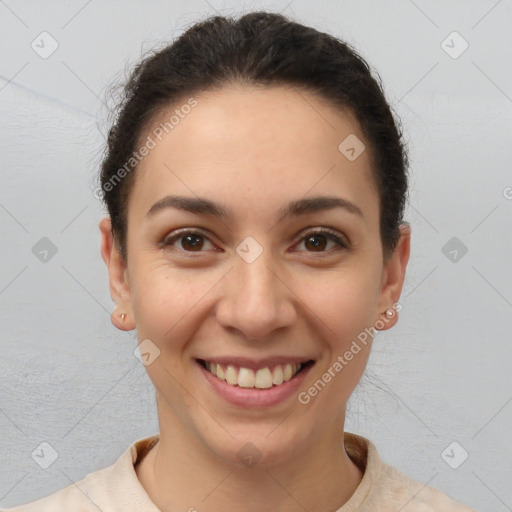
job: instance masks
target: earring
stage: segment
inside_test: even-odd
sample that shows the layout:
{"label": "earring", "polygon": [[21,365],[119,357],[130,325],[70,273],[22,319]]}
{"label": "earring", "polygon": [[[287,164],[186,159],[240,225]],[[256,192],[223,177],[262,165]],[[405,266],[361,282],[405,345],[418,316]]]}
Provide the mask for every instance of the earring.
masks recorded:
{"label": "earring", "polygon": [[384,312],[380,314],[383,316],[385,316],[389,318],[393,317],[395,313],[393,309],[389,308],[391,309],[388,309]]}
{"label": "earring", "polygon": [[124,321],[126,317],[127,316],[125,312],[124,312],[120,314],[121,320],[122,320]]}

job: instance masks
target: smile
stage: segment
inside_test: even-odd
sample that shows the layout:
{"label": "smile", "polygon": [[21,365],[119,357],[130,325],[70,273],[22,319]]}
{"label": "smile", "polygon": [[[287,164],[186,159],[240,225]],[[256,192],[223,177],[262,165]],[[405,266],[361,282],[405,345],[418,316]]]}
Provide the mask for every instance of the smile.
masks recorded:
{"label": "smile", "polygon": [[313,364],[312,359],[303,363],[296,363],[278,364],[261,368],[256,370],[248,368],[222,364],[210,361],[198,360],[200,364],[214,376],[218,379],[225,382],[231,386],[237,386],[241,388],[249,388],[266,389],[279,386],[295,377],[305,367]]}

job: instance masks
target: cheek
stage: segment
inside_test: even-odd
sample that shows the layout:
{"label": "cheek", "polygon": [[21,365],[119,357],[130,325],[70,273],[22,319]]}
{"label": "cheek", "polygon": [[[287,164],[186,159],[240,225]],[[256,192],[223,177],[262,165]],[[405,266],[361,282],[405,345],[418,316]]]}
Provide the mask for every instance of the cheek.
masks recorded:
{"label": "cheek", "polygon": [[[201,323],[197,316],[201,310],[201,305],[208,291],[219,280],[205,275],[203,279],[194,279],[181,269],[170,268],[168,264],[158,264],[147,268],[147,272],[138,274],[139,279],[133,280],[132,293],[132,302],[136,323],[137,336],[140,344],[147,338],[158,347],[159,353],[154,362],[146,366],[146,370],[154,386],[173,408],[177,408],[183,411],[194,408],[193,398],[183,391],[181,383],[186,380],[186,368],[190,361],[187,344],[194,336]],[[186,417],[185,411],[182,417]]]}
{"label": "cheek", "polygon": [[140,271],[133,281],[132,290],[132,303],[137,324],[137,332],[140,340],[150,337],[158,346],[173,341],[173,346],[180,340],[185,339],[191,334],[186,330],[194,327],[195,323],[187,320],[193,317],[200,308],[200,304],[209,290],[213,288],[218,280],[218,276],[195,269],[189,272],[182,268],[178,269],[170,267],[168,263],[151,264],[145,265],[141,262],[139,269],[144,269],[144,273]]}
{"label": "cheek", "polygon": [[310,280],[305,278],[302,282],[302,289],[300,296],[307,307],[318,318],[322,321],[327,336],[333,349],[344,350],[344,346],[366,328],[373,325],[378,295],[377,277],[366,271],[346,268],[338,271],[327,272],[320,277]]}
{"label": "cheek", "polygon": [[318,370],[301,390],[297,398],[300,404],[310,408],[310,414],[322,416],[326,422],[332,421],[345,410],[347,401],[362,377],[371,351],[373,318],[376,301],[376,289],[371,279],[366,279],[364,275],[347,272],[324,280],[323,286],[309,287],[306,304],[321,321],[317,323],[322,330],[325,352],[325,358]]}

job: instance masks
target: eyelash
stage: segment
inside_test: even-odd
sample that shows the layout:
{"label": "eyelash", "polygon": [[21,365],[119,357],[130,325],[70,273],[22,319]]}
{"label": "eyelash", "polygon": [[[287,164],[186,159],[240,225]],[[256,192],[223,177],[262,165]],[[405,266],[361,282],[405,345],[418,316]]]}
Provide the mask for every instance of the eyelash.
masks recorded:
{"label": "eyelash", "polygon": [[[320,234],[326,235],[328,239],[335,242],[338,246],[336,251],[345,249],[346,250],[350,249],[349,245],[344,238],[340,237],[335,230],[326,227],[322,228],[317,228],[305,233],[299,241],[298,244],[305,240],[308,236]],[[200,231],[187,228],[182,228],[163,240],[162,245],[164,248],[171,247],[174,243],[176,241],[188,235],[198,235],[207,239],[211,242],[206,234]],[[316,253],[313,251],[305,251],[313,254],[319,254],[330,255],[333,249],[326,251],[320,251]],[[187,251],[183,249],[176,249],[180,251],[191,254],[205,252],[203,251]]]}

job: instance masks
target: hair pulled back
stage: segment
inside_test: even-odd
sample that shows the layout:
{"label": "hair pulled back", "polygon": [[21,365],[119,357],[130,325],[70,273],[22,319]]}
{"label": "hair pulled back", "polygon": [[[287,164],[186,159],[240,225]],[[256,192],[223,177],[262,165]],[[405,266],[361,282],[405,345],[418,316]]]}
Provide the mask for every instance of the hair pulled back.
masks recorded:
{"label": "hair pulled back", "polygon": [[344,113],[351,113],[359,123],[370,155],[380,203],[380,231],[384,257],[390,255],[398,242],[407,193],[407,177],[408,157],[401,131],[386,100],[378,73],[375,78],[367,62],[348,44],[335,37],[293,21],[280,14],[267,12],[251,12],[238,18],[213,16],[193,25],[171,44],[159,50],[153,50],[135,66],[123,88],[123,95],[114,112],[114,121],[109,131],[100,171],[101,194],[111,220],[114,238],[122,256],[126,261],[127,207],[137,165],[134,155],[148,127],[163,110],[198,93],[236,83],[258,86],[290,85],[310,92],[324,99]]}

